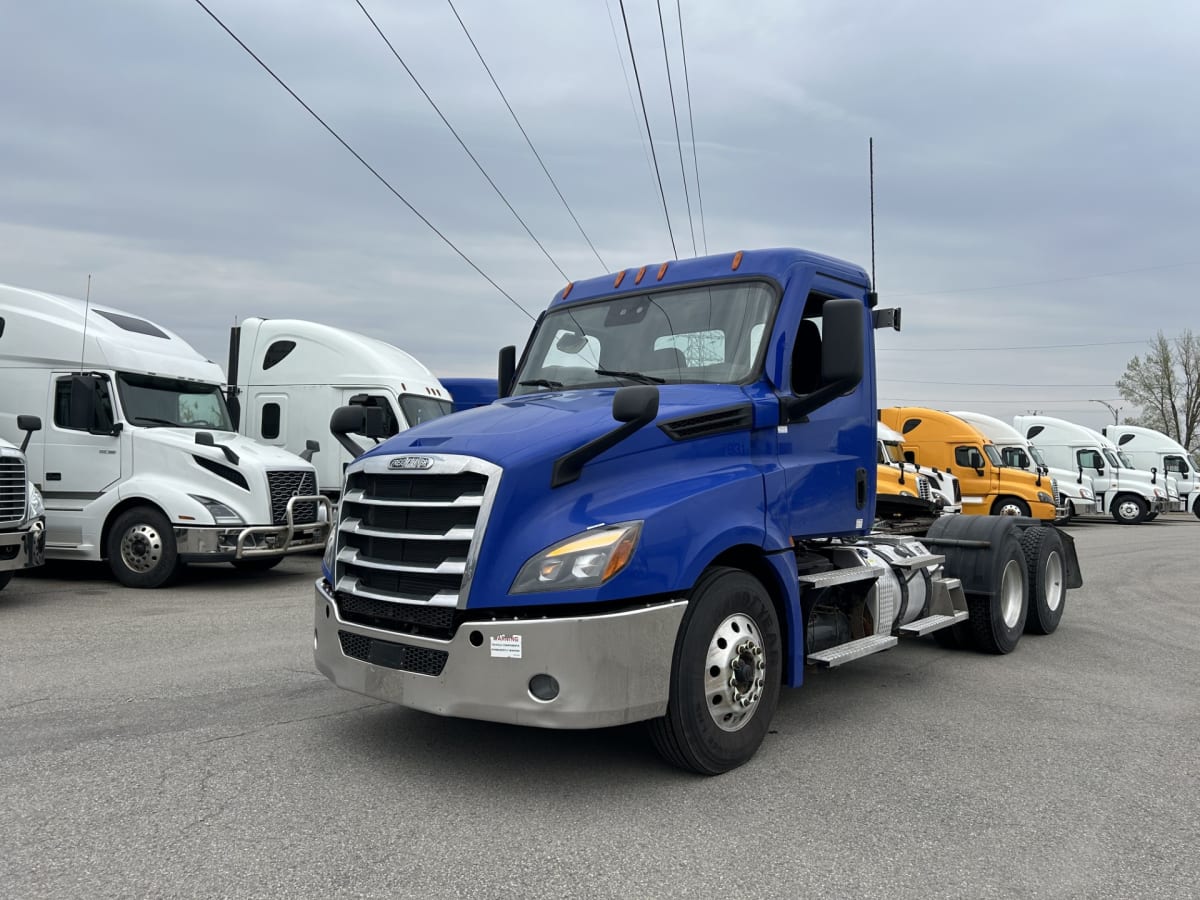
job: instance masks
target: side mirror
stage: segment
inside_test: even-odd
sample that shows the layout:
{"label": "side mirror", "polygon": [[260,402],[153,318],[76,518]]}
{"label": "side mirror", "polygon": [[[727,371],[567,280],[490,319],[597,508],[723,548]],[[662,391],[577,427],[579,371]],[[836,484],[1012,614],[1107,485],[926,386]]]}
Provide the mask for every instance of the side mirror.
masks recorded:
{"label": "side mirror", "polygon": [[18,415],[17,420],[17,424],[18,428],[26,433],[23,441],[20,447],[21,453],[25,452],[31,439],[33,433],[42,429],[42,423],[40,417],[32,415]]}
{"label": "side mirror", "polygon": [[551,479],[551,489],[578,480],[585,464],[654,420],[657,415],[659,406],[659,391],[656,385],[624,386],[616,391],[613,398],[612,414],[614,419],[624,424],[557,458],[554,464]]}
{"label": "side mirror", "polygon": [[351,433],[363,433],[365,428],[364,406],[341,406],[332,413],[329,425],[330,431],[339,443],[352,457],[356,458],[364,453],[366,449],[347,436]]}
{"label": "side mirror", "polygon": [[516,347],[510,345],[500,349],[498,357],[498,397],[506,397],[511,393],[512,383],[515,376],[516,362]]}
{"label": "side mirror", "polygon": [[319,442],[310,439],[306,441],[305,449],[298,455],[307,462],[311,462],[313,455],[321,450]]}
{"label": "side mirror", "polygon": [[368,437],[378,441],[389,436],[385,427],[384,410],[378,407],[363,407],[363,427],[361,433]]}
{"label": "side mirror", "polygon": [[864,310],[860,301],[852,299],[837,298],[826,301],[822,310],[823,325],[821,375],[823,385],[841,385],[841,393],[845,393],[857,386],[861,381],[864,373]]}
{"label": "side mirror", "polygon": [[1157,467],[1151,467],[1152,479],[1152,484],[1155,484],[1157,479]]}

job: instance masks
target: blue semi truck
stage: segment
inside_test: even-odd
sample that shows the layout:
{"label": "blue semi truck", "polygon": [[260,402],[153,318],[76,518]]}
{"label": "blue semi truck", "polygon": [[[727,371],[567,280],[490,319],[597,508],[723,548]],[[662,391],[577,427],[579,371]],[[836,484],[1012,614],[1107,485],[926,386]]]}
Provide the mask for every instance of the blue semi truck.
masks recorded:
{"label": "blue semi truck", "polygon": [[[900,326],[899,310],[881,309],[863,268],[805,250],[769,248],[645,266],[567,285],[541,315],[518,362],[514,347],[500,351],[499,401],[411,428],[358,457],[348,468],[338,523],[328,543],[315,593],[315,662],[340,687],[432,713],[555,728],[592,728],[646,720],[653,743],[670,763],[704,774],[720,774],[749,760],[765,737],[782,686],[800,686],[806,666],[834,666],[893,647],[903,637],[931,634],[943,644],[1009,653],[1025,631],[1051,634],[1061,619],[1067,589],[1082,584],[1072,540],[1054,528],[1016,517],[944,517],[921,535],[875,531],[876,428],[875,330]],[[335,413],[331,428],[342,435],[372,433],[368,410],[351,406]]]}

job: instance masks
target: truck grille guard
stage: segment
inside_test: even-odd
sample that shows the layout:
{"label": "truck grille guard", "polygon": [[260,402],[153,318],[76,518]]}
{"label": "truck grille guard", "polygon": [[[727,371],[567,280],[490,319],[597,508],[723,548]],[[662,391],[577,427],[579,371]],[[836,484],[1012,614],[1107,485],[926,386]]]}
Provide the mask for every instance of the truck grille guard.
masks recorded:
{"label": "truck grille guard", "polygon": [[[245,528],[238,534],[235,547],[235,559],[243,559],[278,556],[321,547],[333,525],[333,510],[329,498],[314,493],[308,496],[299,495],[290,497],[283,508],[283,524],[270,526],[253,526]],[[297,506],[303,509],[324,510],[323,522],[319,513],[313,515],[314,522],[295,523]]]}
{"label": "truck grille guard", "polygon": [[453,631],[454,611],[465,606],[480,544],[501,476],[501,468],[470,456],[375,456],[348,474],[339,509],[336,552],[332,574],[339,613],[344,621],[395,631],[431,630],[448,635]]}

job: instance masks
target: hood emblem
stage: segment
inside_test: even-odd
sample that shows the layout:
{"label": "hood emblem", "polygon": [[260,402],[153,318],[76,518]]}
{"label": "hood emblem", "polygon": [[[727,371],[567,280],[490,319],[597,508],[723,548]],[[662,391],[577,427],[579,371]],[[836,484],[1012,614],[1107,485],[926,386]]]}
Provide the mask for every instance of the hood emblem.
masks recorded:
{"label": "hood emblem", "polygon": [[394,470],[424,470],[432,468],[434,464],[434,458],[426,456],[402,456],[391,459],[388,464],[388,468]]}

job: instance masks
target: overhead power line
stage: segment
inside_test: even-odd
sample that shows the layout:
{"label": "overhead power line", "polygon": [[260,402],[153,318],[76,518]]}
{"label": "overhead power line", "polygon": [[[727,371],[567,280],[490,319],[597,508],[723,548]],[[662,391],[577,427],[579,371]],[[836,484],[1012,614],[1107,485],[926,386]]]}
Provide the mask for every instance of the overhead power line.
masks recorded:
{"label": "overhead power line", "polygon": [[381,28],[360,0],[354,0],[358,6],[400,64],[486,180],[537,246],[563,278],[570,281],[568,276],[518,213],[478,160],[403,59]]}
{"label": "overhead power line", "polygon": [[993,383],[971,382],[949,382],[944,379],[935,381],[894,378],[886,378],[885,381],[894,383],[915,384],[931,384],[955,387],[973,387],[977,386],[1000,387],[1025,387],[1034,388],[1049,387],[1076,388],[1083,387],[1096,388],[1094,387],[1105,388],[1111,387],[1113,383]]}
{"label": "overhead power line", "polygon": [[574,222],[580,233],[606,272],[609,268],[598,252],[595,246],[576,216],[534,145],[482,55],[468,28],[456,9],[452,0],[446,0],[480,61],[529,147],[556,193]]}
{"label": "overhead power line", "polygon": [[1149,343],[1151,339],[1136,340],[1066,344],[1017,346],[954,347],[877,347],[877,351],[906,352],[964,352],[1003,351],[1033,351],[1051,349],[1061,349],[1143,344]]}
{"label": "overhead power line", "polygon": [[632,86],[630,82],[614,20],[611,5],[611,0],[605,0],[609,20],[615,48],[626,86],[630,106],[639,140],[642,145],[648,173],[654,179],[654,170],[646,137],[642,123],[638,116],[637,104],[634,99]]}
{"label": "overhead power line", "polygon": [[1144,267],[1039,280],[995,285],[932,291],[911,291],[896,293],[889,292],[889,297],[894,298],[912,296],[924,297],[989,291],[1093,279],[1200,265],[1200,261],[1179,263]]}
{"label": "overhead power line", "polygon": [[408,200],[376,169],[369,163],[294,91],[217,16],[200,0],[194,1],[299,104],[391,193],[405,205],[412,213],[473,269],[531,320],[536,318],[501,287]]}
{"label": "overhead power line", "polygon": [[700,178],[694,127],[694,121],[687,64],[686,45],[684,38],[680,0],[676,0],[678,22],[679,26],[683,67],[688,110],[688,118],[691,141],[699,216],[701,221],[702,237],[705,254],[708,255],[708,249],[700,183]]}
{"label": "overhead power line", "polygon": [[669,58],[665,33],[665,25],[663,17],[661,0],[656,0],[667,80],[676,137],[677,148],[685,196],[685,200],[693,249],[693,255],[697,255],[697,249],[686,170],[683,159],[681,138],[680,133]]}
{"label": "overhead power line", "polygon": [[671,224],[660,170],[658,164],[646,108],[644,96],[636,63],[627,16],[623,0],[619,0],[622,17],[636,82],[650,147],[655,172],[674,257],[678,260],[678,254]]}

